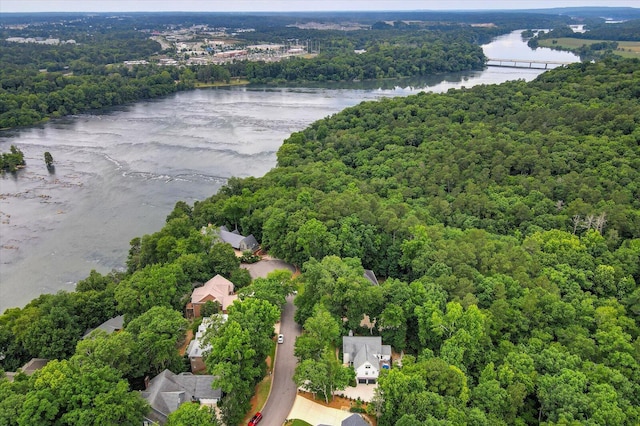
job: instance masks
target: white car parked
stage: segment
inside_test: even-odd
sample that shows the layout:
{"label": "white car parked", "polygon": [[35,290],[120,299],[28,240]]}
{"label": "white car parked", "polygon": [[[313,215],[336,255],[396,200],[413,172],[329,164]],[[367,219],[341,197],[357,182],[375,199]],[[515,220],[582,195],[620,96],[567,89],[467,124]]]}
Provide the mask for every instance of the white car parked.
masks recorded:
{"label": "white car parked", "polygon": [[278,340],[277,340],[279,344],[282,344],[284,341],[284,336],[283,334],[279,334],[278,336]]}

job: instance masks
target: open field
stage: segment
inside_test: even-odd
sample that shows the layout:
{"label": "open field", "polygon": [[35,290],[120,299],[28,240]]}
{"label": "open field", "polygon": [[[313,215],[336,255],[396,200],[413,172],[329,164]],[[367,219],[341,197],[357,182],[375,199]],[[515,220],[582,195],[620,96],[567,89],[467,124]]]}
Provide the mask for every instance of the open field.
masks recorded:
{"label": "open field", "polygon": [[[539,46],[567,50],[576,50],[585,45],[589,45],[602,42],[607,42],[607,40],[590,40],[565,37],[566,38],[548,39],[539,40]],[[620,41],[618,44],[618,49],[614,52],[622,57],[631,58],[640,58],[640,42]]]}

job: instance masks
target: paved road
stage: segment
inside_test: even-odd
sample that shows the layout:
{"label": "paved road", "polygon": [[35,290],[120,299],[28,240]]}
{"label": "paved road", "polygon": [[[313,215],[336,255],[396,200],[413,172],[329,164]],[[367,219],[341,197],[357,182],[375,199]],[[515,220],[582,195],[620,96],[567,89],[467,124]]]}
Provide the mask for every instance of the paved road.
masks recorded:
{"label": "paved road", "polygon": [[284,335],[284,344],[277,344],[277,348],[273,381],[270,396],[262,411],[263,419],[259,426],[282,426],[293,406],[296,396],[297,391],[296,386],[292,379],[297,362],[294,352],[294,346],[295,338],[301,333],[301,327],[295,323],[294,318],[295,307],[293,304],[293,296],[289,295],[282,313],[280,328],[280,333]]}
{"label": "paved road", "polygon": [[294,266],[283,261],[278,259],[265,259],[253,264],[242,264],[241,267],[248,270],[253,280],[254,279],[259,277],[266,278],[269,273],[275,270],[283,269],[287,269],[294,273],[296,269]]}

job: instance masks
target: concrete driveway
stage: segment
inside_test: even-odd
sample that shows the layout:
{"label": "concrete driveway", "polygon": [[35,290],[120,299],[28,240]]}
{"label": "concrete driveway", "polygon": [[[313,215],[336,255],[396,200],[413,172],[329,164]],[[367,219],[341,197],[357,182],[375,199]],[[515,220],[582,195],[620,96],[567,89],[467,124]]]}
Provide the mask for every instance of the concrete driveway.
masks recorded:
{"label": "concrete driveway", "polygon": [[353,399],[359,399],[365,402],[371,402],[375,394],[374,392],[378,385],[377,384],[359,384],[355,387],[348,387],[343,390],[336,391],[335,394],[338,395]]}
{"label": "concrete driveway", "polygon": [[340,410],[323,406],[301,396],[296,396],[295,403],[289,415],[288,419],[298,419],[303,420],[313,425],[324,424],[322,425],[341,426],[342,421],[353,414],[347,410]]}

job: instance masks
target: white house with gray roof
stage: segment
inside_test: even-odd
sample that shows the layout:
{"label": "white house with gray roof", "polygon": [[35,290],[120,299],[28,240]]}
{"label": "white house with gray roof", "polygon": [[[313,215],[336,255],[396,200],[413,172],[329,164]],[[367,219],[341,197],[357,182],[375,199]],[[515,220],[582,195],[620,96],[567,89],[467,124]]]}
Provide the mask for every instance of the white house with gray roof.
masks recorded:
{"label": "white house with gray roof", "polygon": [[391,345],[382,345],[381,336],[343,336],[343,364],[353,366],[358,383],[375,383],[382,368],[390,368],[391,358]]}

